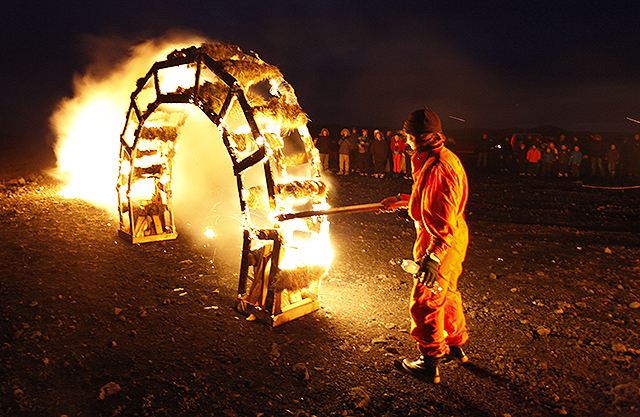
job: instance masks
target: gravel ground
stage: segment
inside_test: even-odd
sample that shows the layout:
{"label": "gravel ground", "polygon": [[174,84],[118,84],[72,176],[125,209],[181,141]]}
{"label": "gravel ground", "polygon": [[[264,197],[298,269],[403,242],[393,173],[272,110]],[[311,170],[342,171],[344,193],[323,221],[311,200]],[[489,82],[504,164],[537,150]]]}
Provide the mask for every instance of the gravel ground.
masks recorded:
{"label": "gravel ground", "polygon": [[[418,354],[408,332],[408,300],[412,278],[400,269],[399,261],[410,256],[414,234],[411,223],[394,214],[358,213],[331,217],[335,260],[321,287],[322,309],[276,328],[249,321],[233,309],[238,273],[239,251],[214,242],[204,245],[182,233],[175,241],[132,245],[118,237],[116,217],[83,201],[65,199],[57,195],[58,183],[38,173],[11,178],[6,172],[0,190],[0,338],[0,416],[287,416],[554,416],[640,416],[640,280],[640,191],[585,188],[580,183],[495,175],[470,177],[471,197],[466,211],[472,239],[460,284],[470,332],[469,364],[443,366],[440,386],[422,382],[398,370],[399,360]],[[329,200],[332,206],[368,203],[410,189],[410,182],[401,178],[333,177]]]}

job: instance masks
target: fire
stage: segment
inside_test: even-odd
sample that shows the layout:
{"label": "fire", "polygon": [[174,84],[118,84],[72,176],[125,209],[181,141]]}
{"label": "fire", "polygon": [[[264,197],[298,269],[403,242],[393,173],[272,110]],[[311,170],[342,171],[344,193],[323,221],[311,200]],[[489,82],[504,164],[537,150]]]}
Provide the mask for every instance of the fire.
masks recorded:
{"label": "fire", "polygon": [[[50,120],[52,128],[56,136],[55,152],[57,159],[57,167],[53,174],[64,182],[65,186],[60,195],[70,198],[80,198],[100,206],[114,210],[116,206],[116,197],[113,184],[118,175],[118,140],[122,127],[122,119],[128,105],[131,88],[140,74],[156,61],[174,49],[202,41],[198,36],[178,34],[159,40],[152,40],[131,47],[130,58],[112,69],[108,77],[98,77],[93,74],[105,71],[100,68],[89,68],[84,75],[77,75],[74,81],[74,97],[61,100]],[[162,82],[171,88],[184,73],[168,73]]]}
{"label": "fire", "polygon": [[[120,222],[119,233],[134,243],[176,239],[174,212],[174,160],[184,133],[223,143],[240,201],[239,216],[244,238],[237,308],[277,325],[319,308],[318,285],[332,262],[333,254],[329,239],[329,224],[324,215],[279,223],[272,214],[328,207],[326,200],[327,187],[321,179],[319,155],[306,126],[308,119],[298,104],[295,94],[278,69],[234,46],[203,43],[201,47],[171,50],[164,44],[164,57],[150,63],[148,58],[157,57],[161,48],[151,49],[143,57],[136,57],[104,80],[83,80],[77,97],[63,103],[53,119],[60,138],[57,147],[59,172],[71,179],[63,195],[83,198],[102,205],[117,206]],[[204,209],[206,195],[220,193],[221,186],[210,176],[201,186],[187,183],[188,195],[196,209],[202,207],[201,216],[220,218]],[[222,167],[214,155],[199,147],[191,150],[192,161],[179,166],[187,170],[200,163],[219,172]],[[216,227],[210,225],[200,230],[199,236],[218,238]],[[142,64],[151,69],[141,71]]]}
{"label": "fire", "polygon": [[82,198],[106,206],[115,206],[113,192],[105,192],[113,189],[113,180],[116,176],[118,171],[117,161],[107,155],[116,155],[119,146],[112,138],[118,134],[118,124],[121,119],[121,110],[115,102],[106,97],[91,97],[86,104],[78,109],[76,114],[72,115],[66,135],[57,145],[58,165],[69,181],[65,188],[59,194],[69,198]]}

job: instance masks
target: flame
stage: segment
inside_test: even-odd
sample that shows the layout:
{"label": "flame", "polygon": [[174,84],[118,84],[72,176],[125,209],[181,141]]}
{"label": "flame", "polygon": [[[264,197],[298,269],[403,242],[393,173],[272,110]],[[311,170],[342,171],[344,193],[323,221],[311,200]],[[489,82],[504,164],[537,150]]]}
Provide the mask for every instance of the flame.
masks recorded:
{"label": "flame", "polygon": [[[66,184],[60,195],[70,198],[80,198],[100,206],[115,210],[117,197],[114,187],[118,176],[119,138],[125,119],[125,113],[129,105],[131,92],[140,76],[146,73],[153,63],[164,59],[171,51],[203,41],[199,36],[178,34],[171,35],[164,39],[152,40],[136,45],[131,48],[128,60],[122,62],[116,67],[107,72],[111,75],[101,78],[94,75],[106,71],[89,67],[85,75],[77,75],[74,81],[74,97],[61,100],[50,120],[56,138],[55,151],[57,159],[57,168],[51,173]],[[190,76],[185,74],[184,69],[173,72],[167,71],[163,76],[161,86],[169,91],[175,90],[177,80]],[[192,75],[189,79],[193,80],[193,70],[189,69]]]}
{"label": "flame", "polygon": [[[66,136],[58,144],[55,151],[58,156],[58,167],[70,179],[67,185],[59,194],[68,198],[83,198],[97,203],[101,205],[114,206],[115,194],[113,190],[114,180],[117,176],[118,168],[118,158],[109,158],[104,156],[117,155],[120,144],[112,139],[118,135],[118,125],[122,123],[122,112],[120,107],[108,97],[91,97],[71,118]],[[109,190],[108,195],[104,190]]]}
{"label": "flame", "polygon": [[[305,219],[295,219],[286,222],[283,228],[285,247],[284,255],[279,264],[279,269],[293,269],[305,266],[319,265],[329,269],[334,255],[330,240],[328,220],[324,222],[322,230],[318,233],[311,233],[306,225]],[[296,237],[296,232],[304,237]]]}

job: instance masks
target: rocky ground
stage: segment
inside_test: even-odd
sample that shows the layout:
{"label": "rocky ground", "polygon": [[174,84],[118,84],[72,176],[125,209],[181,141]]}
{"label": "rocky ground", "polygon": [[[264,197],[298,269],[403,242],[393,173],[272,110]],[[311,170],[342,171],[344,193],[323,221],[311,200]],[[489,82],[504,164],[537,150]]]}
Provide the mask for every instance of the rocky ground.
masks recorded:
{"label": "rocky ground", "polygon": [[[176,241],[131,245],[117,236],[117,219],[110,213],[82,201],[58,197],[59,184],[43,175],[3,178],[0,195],[0,415],[13,416],[334,416],[640,416],[640,235],[640,189],[589,188],[572,181],[546,181],[498,174],[480,175],[470,171],[471,197],[466,211],[472,237],[461,283],[471,340],[467,345],[470,363],[443,366],[440,386],[422,382],[398,370],[399,360],[418,354],[408,332],[407,307],[412,278],[401,270],[398,262],[410,256],[414,233],[411,224],[394,214],[360,213],[331,217],[335,260],[321,288],[322,309],[276,328],[248,320],[233,309],[237,284],[239,252],[211,243],[204,246],[182,233]],[[333,206],[367,203],[410,189],[408,180],[352,176],[334,178],[329,199]]]}

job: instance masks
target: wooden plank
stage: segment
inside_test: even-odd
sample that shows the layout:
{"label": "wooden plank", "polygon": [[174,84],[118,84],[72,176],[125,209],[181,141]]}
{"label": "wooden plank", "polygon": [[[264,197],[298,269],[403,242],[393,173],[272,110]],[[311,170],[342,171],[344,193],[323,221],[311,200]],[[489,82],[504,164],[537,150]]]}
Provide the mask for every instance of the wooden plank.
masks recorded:
{"label": "wooden plank", "polygon": [[320,307],[320,301],[309,298],[305,298],[302,302],[297,305],[292,305],[284,312],[274,317],[272,325],[274,327],[278,326],[287,322],[303,316],[319,309]]}
{"label": "wooden plank", "polygon": [[155,228],[156,235],[163,234],[164,230],[163,230],[161,221],[159,215],[154,215],[152,217],[154,226]]}

